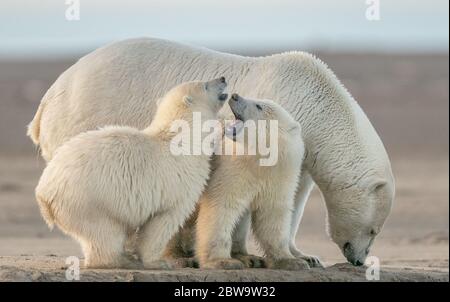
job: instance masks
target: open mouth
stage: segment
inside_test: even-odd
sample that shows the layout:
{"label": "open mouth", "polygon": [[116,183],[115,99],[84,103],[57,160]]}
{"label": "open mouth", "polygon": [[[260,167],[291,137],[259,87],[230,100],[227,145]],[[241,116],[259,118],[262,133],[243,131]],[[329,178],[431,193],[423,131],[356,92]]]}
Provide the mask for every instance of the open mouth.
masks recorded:
{"label": "open mouth", "polygon": [[240,121],[243,122],[244,120],[242,116],[238,113],[237,113],[233,107],[234,106],[230,106],[230,108],[232,112],[235,117],[236,121]]}
{"label": "open mouth", "polygon": [[226,126],[225,131],[225,135],[226,135],[230,138],[231,138],[235,141],[238,134],[242,131],[243,127],[243,118],[236,112],[235,111],[231,105],[230,107],[235,117],[235,118],[236,119]]}
{"label": "open mouth", "polygon": [[225,135],[235,141],[238,134],[242,131],[243,127],[243,122],[240,120],[237,119],[235,120],[226,126],[225,131]]}

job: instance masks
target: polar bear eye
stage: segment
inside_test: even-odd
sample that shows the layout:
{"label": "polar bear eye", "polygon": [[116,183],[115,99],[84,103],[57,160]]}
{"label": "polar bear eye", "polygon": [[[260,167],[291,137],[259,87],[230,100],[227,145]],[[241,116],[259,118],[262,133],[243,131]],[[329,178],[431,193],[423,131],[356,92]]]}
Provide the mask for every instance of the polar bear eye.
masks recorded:
{"label": "polar bear eye", "polygon": [[258,104],[256,104],[256,107],[258,110],[262,110],[262,107]]}
{"label": "polar bear eye", "polygon": [[370,234],[371,236],[375,236],[377,234],[375,230],[373,229],[371,229]]}

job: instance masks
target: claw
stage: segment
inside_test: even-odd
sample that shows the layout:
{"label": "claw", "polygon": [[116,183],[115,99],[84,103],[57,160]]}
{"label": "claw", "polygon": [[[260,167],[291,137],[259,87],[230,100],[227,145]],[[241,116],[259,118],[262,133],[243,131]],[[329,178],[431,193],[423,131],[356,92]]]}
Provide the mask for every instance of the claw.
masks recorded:
{"label": "claw", "polygon": [[265,266],[264,262],[264,258],[254,255],[249,255],[237,254],[233,254],[232,257],[239,260],[244,263],[247,268],[264,268]]}
{"label": "claw", "polygon": [[310,266],[312,268],[324,268],[324,266],[318,257],[312,256],[300,256],[302,257],[297,257],[298,259],[302,259],[306,261]]}
{"label": "claw", "polygon": [[167,260],[171,262],[172,262],[173,266],[178,269],[183,268],[199,268],[199,264],[197,259],[194,257],[180,257],[182,258],[178,258]]}

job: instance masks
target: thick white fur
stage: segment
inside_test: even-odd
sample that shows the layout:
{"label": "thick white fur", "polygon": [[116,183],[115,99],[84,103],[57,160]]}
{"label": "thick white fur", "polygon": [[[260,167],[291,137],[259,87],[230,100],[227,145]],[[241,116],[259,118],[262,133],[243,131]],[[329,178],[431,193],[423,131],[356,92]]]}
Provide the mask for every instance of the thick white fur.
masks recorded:
{"label": "thick white fur", "polygon": [[311,187],[316,183],[323,194],[328,210],[329,233],[341,249],[347,241],[352,243],[353,251],[347,258],[351,260],[357,256],[361,261],[373,238],[371,229],[378,233],[390,211],[394,193],[394,181],[388,157],[381,141],[368,119],[356,102],[327,66],[312,55],[302,52],[293,52],[258,58],[237,56],[184,45],[164,40],[143,38],[123,41],[99,49],[84,57],[62,74],[45,95],[35,117],[29,126],[28,134],[41,148],[43,157],[48,160],[52,158],[57,147],[70,138],[84,131],[110,124],[124,124],[142,129],[150,123],[156,108],[156,100],[169,88],[183,81],[209,79],[222,74],[227,77],[230,90],[250,97],[271,99],[280,104],[301,124],[306,150],[302,176],[291,223],[291,252],[300,257],[309,258],[295,247],[295,236]]}
{"label": "thick white fur", "polygon": [[192,123],[192,112],[201,112],[205,119],[214,119],[223,102],[218,100],[218,95],[224,87],[217,81],[213,81],[206,92],[203,82],[187,83],[174,88],[164,97],[150,126],[141,131],[128,127],[112,126],[79,134],[58,148],[45,170],[36,189],[36,197],[44,218],[51,227],[55,224],[66,233],[74,238],[81,244],[85,257],[85,266],[103,268],[120,267],[132,267],[136,265],[124,254],[124,245],[129,234],[140,228],[137,245],[138,254],[147,268],[165,266],[164,262],[159,261],[168,242],[194,209],[208,178],[210,170],[208,156],[173,156],[169,149],[173,132],[169,131],[172,121],[180,119]]}
{"label": "thick white fur", "polygon": [[[234,109],[240,111],[239,115],[247,120],[253,120],[278,121],[278,145],[273,147],[278,148],[278,160],[274,166],[260,166],[261,155],[222,155],[214,158],[214,169],[207,187],[199,202],[199,213],[197,223],[197,245],[196,252],[202,268],[215,268],[219,269],[236,268],[244,268],[243,263],[231,258],[232,240],[232,234],[241,217],[247,212],[251,212],[253,233],[265,254],[267,267],[295,269],[309,267],[305,261],[294,257],[289,249],[291,212],[294,204],[294,199],[300,173],[300,168],[304,153],[304,146],[302,138],[300,125],[279,105],[271,101],[239,98],[242,110]],[[235,143],[248,145],[245,141]],[[256,103],[263,109],[257,109]],[[258,132],[267,130],[258,128]],[[232,141],[227,136],[225,140]]]}

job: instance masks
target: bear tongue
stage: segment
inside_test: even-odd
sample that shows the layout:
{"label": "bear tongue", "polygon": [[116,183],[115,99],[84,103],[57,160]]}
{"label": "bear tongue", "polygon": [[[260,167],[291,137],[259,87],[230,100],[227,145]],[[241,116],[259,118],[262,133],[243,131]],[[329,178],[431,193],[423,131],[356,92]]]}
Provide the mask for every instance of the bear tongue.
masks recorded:
{"label": "bear tongue", "polygon": [[235,120],[229,124],[227,126],[225,129],[225,133],[228,137],[232,138],[239,134],[240,132],[243,128],[243,122],[240,120],[237,119]]}

